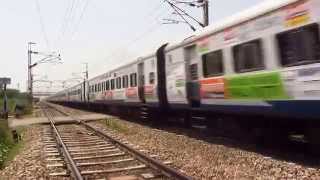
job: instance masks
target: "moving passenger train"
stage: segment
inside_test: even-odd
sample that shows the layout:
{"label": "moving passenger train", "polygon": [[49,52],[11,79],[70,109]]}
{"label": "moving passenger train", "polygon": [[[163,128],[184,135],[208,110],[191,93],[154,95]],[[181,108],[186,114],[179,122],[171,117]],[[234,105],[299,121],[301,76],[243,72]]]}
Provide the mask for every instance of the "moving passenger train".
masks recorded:
{"label": "moving passenger train", "polygon": [[63,90],[47,100],[57,103],[103,110],[110,113],[130,115],[138,112],[143,114],[146,108],[154,121],[163,121],[165,115],[180,115],[185,118],[186,123],[190,123],[191,117],[200,116],[205,117],[208,126],[225,128],[237,126],[255,135],[264,133],[280,135],[297,134],[304,134],[312,142],[319,143],[320,105],[320,40],[319,36],[320,0],[270,0],[262,3],[257,6],[235,15],[221,22],[202,29],[181,42],[162,45],[152,54],[138,58],[131,63],[105,73],[69,89]]}

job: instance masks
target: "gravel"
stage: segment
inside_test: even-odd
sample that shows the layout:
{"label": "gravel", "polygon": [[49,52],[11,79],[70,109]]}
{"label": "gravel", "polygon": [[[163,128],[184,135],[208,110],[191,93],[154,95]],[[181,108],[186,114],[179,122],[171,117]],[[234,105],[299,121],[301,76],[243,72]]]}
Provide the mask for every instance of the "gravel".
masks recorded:
{"label": "gravel", "polygon": [[[309,167],[306,165],[298,164],[288,161],[280,160],[262,155],[258,153],[219,143],[214,143],[205,141],[193,134],[192,136],[183,134],[179,134],[152,128],[135,123],[118,119],[114,119],[112,125],[112,129],[117,131],[119,137],[141,147],[154,154],[160,155],[162,160],[168,160],[173,162],[175,167],[190,176],[200,179],[320,179],[320,166],[314,167]],[[106,130],[105,122],[91,122],[95,126]],[[217,142],[226,140],[217,138]]]}
{"label": "gravel", "polygon": [[46,171],[45,167],[42,162],[41,153],[41,147],[42,145],[41,140],[41,136],[42,126],[33,126],[28,128],[23,132],[22,137],[24,141],[24,146],[20,149],[20,153],[2,170],[0,170],[0,179],[8,179],[12,180],[19,179],[48,179],[46,176]]}

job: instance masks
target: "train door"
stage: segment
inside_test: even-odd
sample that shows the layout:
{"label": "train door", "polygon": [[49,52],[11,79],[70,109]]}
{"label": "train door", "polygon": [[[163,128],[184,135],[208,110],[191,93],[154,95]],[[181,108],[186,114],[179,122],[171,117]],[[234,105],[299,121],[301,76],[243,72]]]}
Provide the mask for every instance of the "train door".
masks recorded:
{"label": "train door", "polygon": [[199,77],[198,70],[199,62],[197,53],[196,49],[196,45],[191,45],[193,46],[186,47],[184,50],[184,54],[186,65],[186,76],[187,83],[186,81],[187,95],[188,101],[191,107],[196,107],[200,106],[200,86],[198,81]]}
{"label": "train door", "polygon": [[[83,101],[83,93],[82,93],[82,88],[81,88],[78,90],[79,92],[78,92],[80,97],[80,101]],[[82,87],[82,86],[81,86]]]}
{"label": "train door", "polygon": [[145,103],[144,87],[145,83],[144,70],[144,62],[140,63],[138,65],[138,90],[139,98],[141,102]]}
{"label": "train door", "polygon": [[84,81],[82,86],[83,86],[82,90],[81,91],[82,97],[82,101],[85,102],[86,100],[86,81]]}

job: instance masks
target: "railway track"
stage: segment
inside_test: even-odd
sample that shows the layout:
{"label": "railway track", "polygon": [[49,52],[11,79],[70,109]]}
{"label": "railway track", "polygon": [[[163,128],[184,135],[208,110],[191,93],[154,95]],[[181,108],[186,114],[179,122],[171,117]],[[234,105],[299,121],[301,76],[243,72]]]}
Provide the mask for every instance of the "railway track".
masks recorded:
{"label": "railway track", "polygon": [[49,175],[52,177],[61,177],[81,180],[82,179],[112,179],[116,180],[123,179],[186,179],[192,179],[192,178],[184,175],[178,171],[168,166],[171,162],[161,162],[155,159],[155,155],[150,157],[135,149],[129,146],[127,142],[122,142],[99,130],[83,122],[78,121],[75,119],[76,124],[60,125],[56,125],[54,121],[55,115],[61,113],[59,114],[69,115],[60,110],[43,104],[41,107],[45,116],[47,117],[50,122],[50,127],[46,128],[43,137],[45,145],[44,149],[47,163],[48,163],[47,167],[51,169],[52,173]]}

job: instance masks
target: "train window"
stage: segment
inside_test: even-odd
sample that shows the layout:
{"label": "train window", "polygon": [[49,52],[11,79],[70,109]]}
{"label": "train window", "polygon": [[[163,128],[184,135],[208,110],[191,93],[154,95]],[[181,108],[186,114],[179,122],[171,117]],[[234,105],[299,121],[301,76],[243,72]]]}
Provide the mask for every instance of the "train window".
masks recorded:
{"label": "train window", "polygon": [[284,66],[295,66],[299,65],[312,63],[320,61],[320,47],[319,28],[317,24],[314,24],[302,27],[296,29],[281,33],[277,35],[277,39],[280,52],[281,64]]}
{"label": "train window", "polygon": [[110,84],[108,79],[106,82],[106,90],[110,90]]}
{"label": "train window", "polygon": [[210,77],[222,75],[224,73],[223,60],[223,55],[222,50],[217,50],[219,51],[216,51],[206,54],[202,56],[203,68],[203,73],[204,77]]}
{"label": "train window", "polygon": [[191,64],[189,68],[190,70],[190,76],[191,80],[197,80],[198,78],[198,64],[192,64],[192,66]]}
{"label": "train window", "polygon": [[113,78],[111,81],[111,90],[115,89],[115,80]]}
{"label": "train window", "polygon": [[137,85],[137,74],[136,73],[132,73],[131,75],[130,73],[130,87],[136,87]]}
{"label": "train window", "polygon": [[116,80],[116,87],[117,89],[121,89],[121,77],[118,77]]}
{"label": "train window", "polygon": [[254,41],[247,42],[233,47],[234,65],[235,71],[239,73],[254,71],[260,70],[264,69],[263,55],[262,48],[262,44],[260,40],[252,40]]}
{"label": "train window", "polygon": [[122,82],[123,84],[123,88],[127,88],[128,86],[128,75],[126,75],[121,78],[123,78]]}
{"label": "train window", "polygon": [[155,82],[155,73],[154,72],[150,72],[149,75],[149,84],[154,84]]}
{"label": "train window", "polygon": [[97,84],[94,85],[95,87],[94,91],[97,92],[98,88],[97,89]]}

